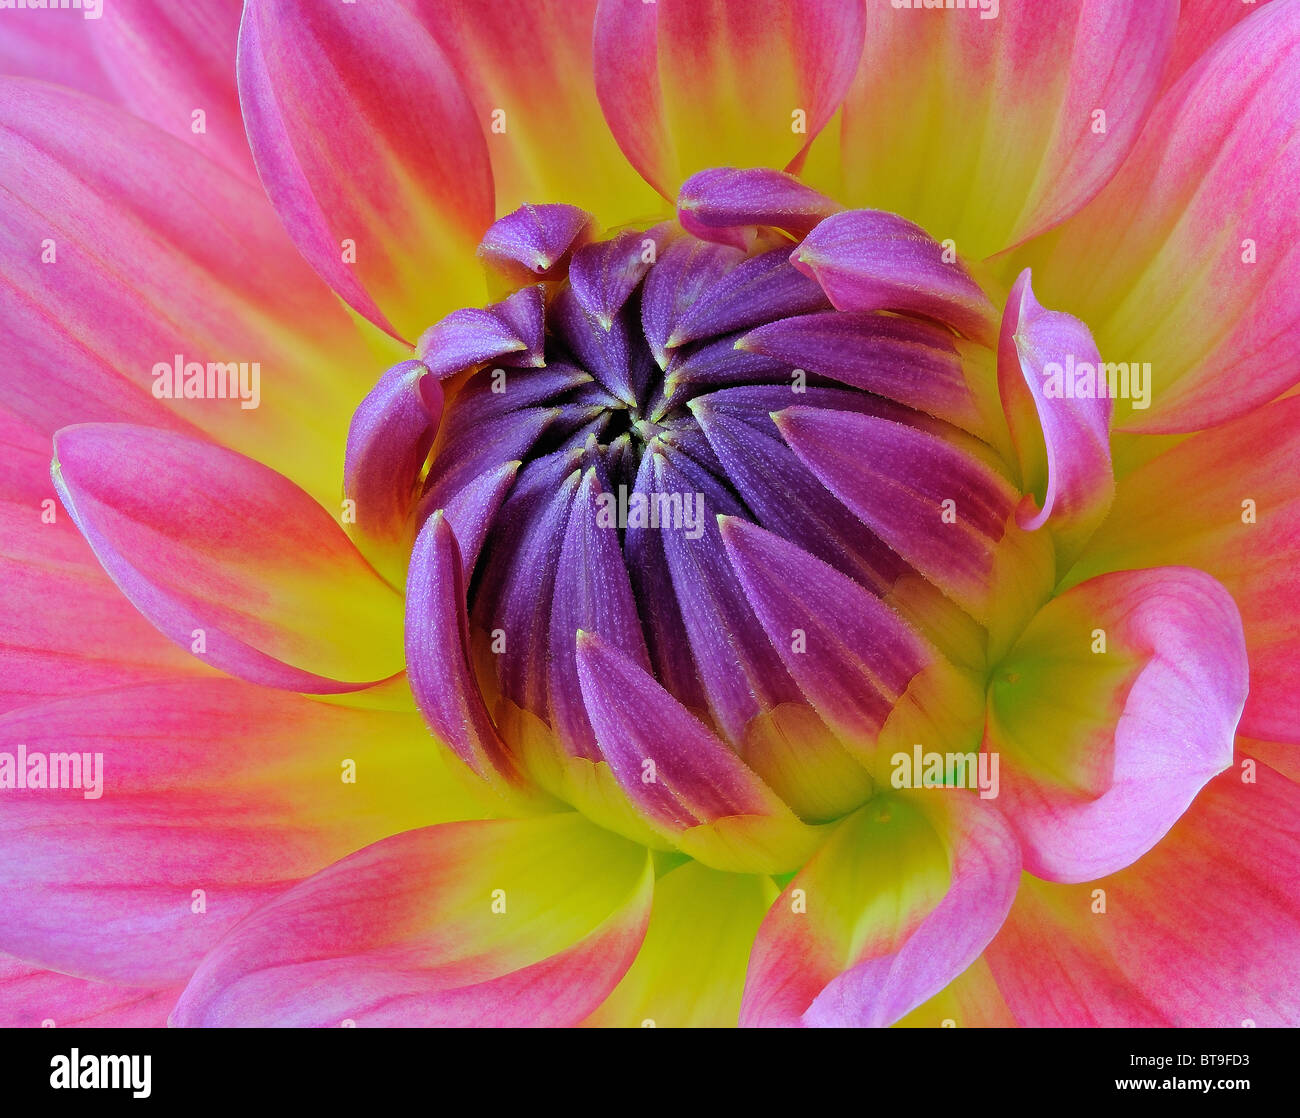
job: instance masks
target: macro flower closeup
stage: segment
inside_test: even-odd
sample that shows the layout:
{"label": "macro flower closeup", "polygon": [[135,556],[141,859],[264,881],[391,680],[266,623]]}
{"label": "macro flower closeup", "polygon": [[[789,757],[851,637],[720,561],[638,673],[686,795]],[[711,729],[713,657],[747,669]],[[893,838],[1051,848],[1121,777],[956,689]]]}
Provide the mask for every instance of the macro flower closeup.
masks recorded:
{"label": "macro flower closeup", "polygon": [[1300,0],[52,0],[0,0],[0,953],[0,1026],[1300,1026],[1300,162]]}

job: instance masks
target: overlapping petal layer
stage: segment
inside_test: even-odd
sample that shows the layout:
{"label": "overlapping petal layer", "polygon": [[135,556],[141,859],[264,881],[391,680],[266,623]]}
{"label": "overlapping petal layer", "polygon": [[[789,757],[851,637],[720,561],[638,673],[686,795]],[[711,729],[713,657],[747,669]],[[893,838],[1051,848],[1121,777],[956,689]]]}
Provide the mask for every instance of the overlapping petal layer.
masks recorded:
{"label": "overlapping petal layer", "polygon": [[167,636],[225,672],[267,685],[315,693],[355,690],[400,672],[401,602],[349,542],[338,523],[305,492],[264,465],[213,444],[150,428],[110,424],[88,424],[63,429],[55,439],[54,479],[65,506],[122,592]]}
{"label": "overlapping petal layer", "polygon": [[348,1019],[360,1026],[514,1025],[559,1026],[579,1023],[601,1004],[629,967],[646,931],[654,879],[645,849],[593,827],[579,816],[567,814],[526,821],[505,820],[461,823],[404,832],[368,847],[294,888],[245,921],[199,968],[171,1016],[179,1026],[237,1024],[335,1026]]}
{"label": "overlapping petal layer", "polygon": [[[0,914],[0,950],[43,966],[112,982],[162,987],[185,981],[203,956],[237,921],[296,882],[393,829],[480,816],[483,808],[433,749],[417,714],[336,707],[230,680],[193,680],[113,689],[27,707],[0,717],[0,751],[19,765],[20,746],[26,749],[27,788],[7,788],[0,830],[0,885],[7,900]],[[71,773],[73,762],[56,760],[68,752],[79,758],[83,784],[98,774],[101,795],[87,799],[85,790],[32,787],[37,755]]]}

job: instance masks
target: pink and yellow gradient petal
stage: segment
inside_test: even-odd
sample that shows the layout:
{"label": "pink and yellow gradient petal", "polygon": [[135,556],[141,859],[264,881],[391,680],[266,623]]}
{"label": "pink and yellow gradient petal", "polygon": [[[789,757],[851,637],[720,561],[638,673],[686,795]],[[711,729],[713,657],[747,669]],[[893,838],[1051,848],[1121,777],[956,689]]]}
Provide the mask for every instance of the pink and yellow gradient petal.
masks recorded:
{"label": "pink and yellow gradient petal", "polygon": [[1231,763],[1234,731],[1247,691],[1247,660],[1239,615],[1229,594],[1207,574],[1187,567],[1106,573],[1078,585],[1045,605],[992,675],[984,750],[1000,757],[1000,804],[1020,842],[1026,871],[1054,881],[1084,882],[1124,868],[1156,844],[1208,782]]}
{"label": "pink and yellow gradient petal", "polygon": [[[7,355],[0,378],[8,408],[47,434],[71,423],[119,420],[207,434],[280,470],[323,500],[337,500],[348,418],[368,383],[376,360],[344,310],[296,255],[260,191],[161,131],[118,109],[78,94],[17,78],[0,78],[0,235],[15,248],[0,261],[0,343]],[[226,398],[184,398],[185,365],[203,367],[197,383],[206,397],[207,365],[218,362]],[[228,365],[249,364],[246,398],[231,396]],[[259,366],[255,399],[251,380],[253,362]],[[178,399],[176,364],[182,373]]]}
{"label": "pink and yellow gradient petal", "polygon": [[1295,486],[1300,473],[1300,399],[1289,396],[1224,425],[1193,435],[1122,478],[1111,513],[1066,579],[1071,584],[1103,571],[1134,565],[1183,564],[1203,569],[1222,582],[1240,609],[1250,661],[1250,692],[1241,720],[1241,733],[1268,740],[1300,743],[1300,633],[1295,622],[1300,613],[1300,572],[1294,559],[1300,544],[1300,499]]}
{"label": "pink and yellow gradient petal", "polygon": [[176,681],[107,690],[23,708],[0,717],[0,749],[14,757],[22,744],[29,757],[69,750],[102,755],[102,796],[87,800],[84,791],[29,788],[6,794],[6,824],[0,835],[0,885],[7,899],[0,917],[0,950],[51,969],[106,981],[157,987],[183,982],[222,935],[242,918],[301,879],[362,846],[405,828],[483,816],[483,805],[434,748],[417,713],[348,709],[227,679]]}
{"label": "pink and yellow gradient petal", "polygon": [[742,1025],[775,1027],[808,1026],[870,1027],[891,1024],[936,993],[975,960],[1002,923],[1015,895],[1020,867],[1018,846],[1001,815],[971,793],[934,789],[877,798],[844,821],[772,906],[755,940],[740,1018]]}
{"label": "pink and yellow gradient petal", "polygon": [[866,43],[854,83],[845,101],[840,141],[843,182],[823,185],[843,202],[901,213],[920,223],[939,239],[953,239],[964,258],[980,259],[1038,234],[1074,212],[1102,187],[1125,159],[1151,108],[1172,43],[1178,6],[1175,0],[1055,0],[1050,4],[1003,1],[994,18],[970,4],[966,10],[932,11],[869,0]]}
{"label": "pink and yellow gradient petal", "polygon": [[1294,868],[1300,858],[1300,788],[1260,763],[1247,783],[1239,765],[1217,777],[1161,843],[1137,863],[1115,875],[1084,885],[1055,885],[1026,876],[1008,919],[984,956],[1008,1008],[1020,1026],[1225,1028],[1295,1026],[1300,977],[1288,961],[1300,954],[1300,904],[1294,886]]}
{"label": "pink and yellow gradient petal", "polygon": [[362,316],[400,339],[414,340],[425,326],[454,307],[473,303],[483,284],[473,248],[494,217],[492,172],[482,128],[454,70],[434,38],[402,0],[372,0],[364,5],[320,4],[312,0],[249,0],[240,33],[239,88],[249,138],[263,185],[299,251],[340,296]]}
{"label": "pink and yellow gradient petal", "polygon": [[1124,167],[1093,202],[1052,237],[1024,252],[1044,300],[1088,321],[1106,361],[1151,363],[1149,408],[1126,399],[1116,403],[1116,428],[1155,433],[1192,431],[1241,416],[1300,381],[1300,289],[1294,280],[1300,257],[1294,219],[1300,199],[1300,126],[1293,108],[1300,93],[1300,73],[1285,61],[1300,50],[1300,5],[1277,2],[1254,12],[1226,34],[1164,95]]}
{"label": "pink and yellow gradient petal", "polygon": [[838,108],[857,65],[863,38],[863,0],[750,0],[742,5],[720,0],[601,0],[595,24],[595,82],[606,119],[631,165],[667,199],[674,199],[681,183],[694,172],[721,165],[783,169],[795,165]]}
{"label": "pink and yellow gradient petal", "polygon": [[216,667],[251,681],[292,690],[326,693],[358,690],[402,671],[402,599],[365,561],[334,518],[299,487],[262,464],[214,444],[155,429],[113,424],[86,424],[62,429],[55,438],[54,480],[64,504],[109,574],[134,605],[169,638]]}
{"label": "pink and yellow gradient petal", "polygon": [[663,202],[628,163],[601,117],[593,73],[593,27],[598,0],[564,0],[560,3],[537,3],[532,0],[412,0],[412,5],[457,72],[473,103],[475,115],[486,137],[495,187],[495,214],[500,217],[525,204],[568,202],[596,215],[606,228],[663,212]]}
{"label": "pink and yellow gradient petal", "polygon": [[579,1024],[601,1004],[629,968],[644,938],[654,886],[653,866],[644,848],[596,828],[576,814],[556,814],[535,819],[463,822],[405,832],[363,849],[288,891],[245,922],[200,965],[171,1017],[176,1026],[262,1025],[337,1026],[346,1018],[361,1027],[469,1025],[560,1026]]}

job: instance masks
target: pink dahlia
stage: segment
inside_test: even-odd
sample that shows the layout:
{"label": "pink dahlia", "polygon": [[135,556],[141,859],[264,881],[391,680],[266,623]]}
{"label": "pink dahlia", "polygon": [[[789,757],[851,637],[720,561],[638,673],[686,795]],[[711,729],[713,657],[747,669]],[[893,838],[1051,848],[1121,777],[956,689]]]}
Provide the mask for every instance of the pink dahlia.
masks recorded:
{"label": "pink dahlia", "polygon": [[1300,2],[771,0],[246,0],[0,3],[3,378],[0,485],[0,1022],[36,1025],[1300,1025],[1300,801],[1297,726],[1300,229]]}

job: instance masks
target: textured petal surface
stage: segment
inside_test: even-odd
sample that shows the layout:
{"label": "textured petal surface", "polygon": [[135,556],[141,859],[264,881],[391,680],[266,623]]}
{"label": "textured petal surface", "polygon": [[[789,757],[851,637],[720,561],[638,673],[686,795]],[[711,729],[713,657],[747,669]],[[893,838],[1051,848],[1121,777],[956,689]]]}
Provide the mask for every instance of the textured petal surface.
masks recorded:
{"label": "textured petal surface", "polygon": [[162,1028],[181,991],[180,987],[162,990],[98,983],[38,968],[14,959],[0,957],[0,1028],[68,1027],[83,1028]]}
{"label": "textured petal surface", "polygon": [[1243,414],[1297,382],[1300,363],[1300,290],[1293,279],[1300,259],[1295,216],[1300,204],[1300,126],[1293,108],[1300,93],[1300,74],[1290,61],[1300,49],[1300,5],[1277,2],[1259,9],[1231,30],[1164,96],[1129,160],[1105,191],[1048,246],[1028,252],[1043,299],[1088,321],[1107,360],[1147,365],[1148,392],[1117,405],[1116,425],[1122,429],[1160,432],[1196,430]]}
{"label": "textured petal surface", "polygon": [[607,122],[632,166],[667,198],[675,198],[678,185],[693,172],[720,165],[783,168],[795,162],[834,114],[849,85],[862,49],[864,18],[862,0],[755,0],[739,6],[723,0],[601,0],[595,23],[595,83]]}
{"label": "textured petal surface", "polygon": [[357,552],[336,521],[296,485],[259,463],[212,444],[149,428],[90,423],[62,430],[56,438],[55,481],[64,504],[108,571],[134,605],[168,637],[202,656],[209,664],[252,681],[301,691],[348,691],[401,672],[401,601]]}
{"label": "textured petal surface", "polygon": [[650,913],[653,873],[645,850],[596,828],[577,815],[556,815],[529,821],[503,820],[456,824],[407,832],[379,842],[332,866],[261,909],[202,964],[171,1017],[175,1026],[254,1025],[331,1026],[349,1019],[359,1026],[560,1026],[579,1023],[606,998],[631,963],[642,940]]}
{"label": "textured petal surface", "polygon": [[992,0],[960,10],[925,10],[919,2],[903,8],[889,0],[870,0],[865,50],[843,112],[843,190],[830,191],[850,205],[875,207],[909,216],[940,239],[953,239],[962,256],[982,258],[1046,229],[1079,208],[1106,183],[1127,156],[1153,102],[1171,45],[1179,5],[1172,0],[1059,0],[1048,5]]}
{"label": "textured petal surface", "polygon": [[8,355],[0,375],[8,407],[47,433],[82,421],[127,421],[206,432],[240,451],[264,460],[327,502],[337,501],[347,421],[379,364],[340,306],[293,250],[259,189],[225,171],[187,146],[116,108],[40,84],[4,78],[0,124],[0,238],[16,247],[0,261],[0,344]]}
{"label": "textured petal surface", "polygon": [[[418,714],[337,707],[227,679],[126,687],[26,708],[0,718],[0,782],[25,745],[28,788],[7,788],[0,837],[0,888],[7,900],[0,914],[0,950],[47,967],[114,982],[159,986],[185,981],[208,949],[247,913],[335,859],[397,830],[483,814],[435,750]],[[88,799],[84,790],[31,788],[36,761],[73,750],[83,763],[82,783],[97,773],[101,796]]]}
{"label": "textured petal surface", "polygon": [[790,257],[796,267],[819,282],[838,311],[897,311],[927,316],[949,324],[970,337],[988,343],[996,336],[996,310],[962,265],[921,227],[893,213],[874,210],[854,210],[826,218],[808,235]]}
{"label": "textured petal surface", "polygon": [[1212,783],[1164,841],[1132,867],[1090,885],[1064,886],[1025,880],[1007,922],[984,955],[1015,1020],[1023,1026],[1179,1027],[1184,1028],[1296,1027],[1300,1022],[1300,901],[1293,872],[1300,854],[1300,793],[1295,785],[1261,764],[1252,783],[1243,783],[1240,770],[1226,772]]}
{"label": "textured petal surface", "polygon": [[473,257],[474,246],[494,217],[491,167],[480,122],[449,61],[413,12],[399,0],[377,0],[361,5],[319,4],[312,0],[250,0],[242,24],[239,57],[239,89],[252,149],[263,184],[296,245],[319,274],[360,314],[399,337],[412,339],[440,313],[475,302],[482,285]]}
{"label": "textured petal surface", "polygon": [[937,992],[972,962],[1000,927],[1015,895],[1020,870],[1016,843],[999,814],[971,795],[934,791],[930,800],[893,798],[874,801],[846,820],[776,901],[760,929],[750,962],[740,1022],[745,1025],[863,1027],[889,1025]]}
{"label": "textured petal surface", "polygon": [[90,36],[102,67],[117,91],[117,99],[135,114],[192,145],[233,172],[254,181],[256,176],[245,134],[236,85],[236,50],[243,7],[241,0],[194,0],[180,5],[161,0],[134,0],[127,4],[103,4],[103,18]]}
{"label": "textured petal surface", "polygon": [[1100,575],[1057,597],[1039,613],[993,675],[985,749],[1000,756],[1000,802],[1024,849],[1025,869],[1053,881],[1083,882],[1120,870],[1150,849],[1179,818],[1206,783],[1231,763],[1234,732],[1247,691],[1247,662],[1239,615],[1228,593],[1207,574],[1187,568],[1162,568]]}
{"label": "textured petal surface", "polygon": [[1070,584],[1109,570],[1142,565],[1184,564],[1206,570],[1226,586],[1240,609],[1250,661],[1250,692],[1241,721],[1241,732],[1268,740],[1300,742],[1300,570],[1294,558],[1300,549],[1300,497],[1295,488],[1300,472],[1300,399],[1292,397],[1266,406],[1245,417],[1191,437],[1124,477],[1109,517],[1067,578]]}

